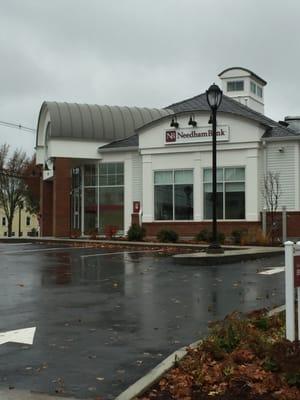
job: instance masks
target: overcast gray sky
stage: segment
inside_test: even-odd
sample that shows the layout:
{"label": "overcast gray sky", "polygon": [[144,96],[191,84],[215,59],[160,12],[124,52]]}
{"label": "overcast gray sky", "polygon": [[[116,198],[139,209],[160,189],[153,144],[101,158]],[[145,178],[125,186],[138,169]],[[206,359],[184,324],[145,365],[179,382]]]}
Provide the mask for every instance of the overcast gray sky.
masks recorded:
{"label": "overcast gray sky", "polygon": [[[265,114],[274,119],[281,119],[286,115],[300,115],[299,86],[300,56],[299,49],[300,27],[300,0],[294,0],[81,0],[0,0],[0,120],[36,128],[40,106],[44,100],[49,100],[119,105],[162,107],[203,92],[214,81],[218,82],[217,74],[227,67],[242,66],[252,70],[268,82],[265,91]],[[0,143],[7,142],[15,147],[20,146],[29,153],[33,152],[34,134],[0,126]]]}

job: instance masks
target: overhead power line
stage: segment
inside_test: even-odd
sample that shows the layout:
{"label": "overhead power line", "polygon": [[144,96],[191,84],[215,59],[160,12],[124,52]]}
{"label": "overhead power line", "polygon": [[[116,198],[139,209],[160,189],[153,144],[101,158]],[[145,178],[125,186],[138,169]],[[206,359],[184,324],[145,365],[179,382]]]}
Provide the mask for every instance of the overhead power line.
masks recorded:
{"label": "overhead power line", "polygon": [[26,131],[31,133],[35,133],[36,131],[37,130],[21,125],[22,124],[18,124],[2,121],[0,121],[0,125],[3,126],[7,127],[21,130]]}

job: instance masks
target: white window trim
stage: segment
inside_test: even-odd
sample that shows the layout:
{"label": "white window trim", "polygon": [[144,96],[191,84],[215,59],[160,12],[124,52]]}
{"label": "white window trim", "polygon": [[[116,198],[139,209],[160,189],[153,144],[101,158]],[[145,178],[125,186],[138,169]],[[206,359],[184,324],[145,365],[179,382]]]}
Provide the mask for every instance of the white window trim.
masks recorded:
{"label": "white window trim", "polygon": [[[154,209],[153,222],[159,223],[164,222],[188,222],[195,221],[194,208],[195,199],[194,198],[194,168],[177,168],[173,169],[167,168],[169,169],[161,169],[153,170],[153,188],[156,186],[164,185],[164,184],[156,184],[155,181],[155,173],[158,172],[164,172],[171,171],[172,173],[172,183],[166,184],[165,185],[168,186],[172,186],[172,211],[173,219],[171,220],[161,220],[155,219],[155,190],[153,190],[153,201]],[[175,217],[175,192],[174,188],[175,184],[175,172],[177,171],[192,171],[193,179],[193,184],[192,182],[193,188],[193,218],[189,220],[176,220]]]}

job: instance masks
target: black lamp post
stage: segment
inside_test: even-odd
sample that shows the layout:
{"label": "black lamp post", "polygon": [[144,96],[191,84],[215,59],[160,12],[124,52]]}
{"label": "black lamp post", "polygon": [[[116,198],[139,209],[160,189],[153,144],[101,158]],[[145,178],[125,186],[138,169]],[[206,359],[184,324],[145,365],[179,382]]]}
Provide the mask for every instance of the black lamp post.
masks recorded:
{"label": "black lamp post", "polygon": [[220,245],[218,241],[217,228],[217,156],[216,147],[217,143],[216,138],[216,131],[217,123],[216,119],[217,111],[221,103],[222,99],[222,91],[216,84],[212,84],[206,92],[207,102],[211,109],[212,113],[212,229],[212,240],[207,250],[208,253],[223,253],[224,251]]}
{"label": "black lamp post", "polygon": [[19,219],[18,236],[20,237],[22,236],[21,227],[21,213],[24,206],[22,201],[20,201],[18,205],[19,211]]}

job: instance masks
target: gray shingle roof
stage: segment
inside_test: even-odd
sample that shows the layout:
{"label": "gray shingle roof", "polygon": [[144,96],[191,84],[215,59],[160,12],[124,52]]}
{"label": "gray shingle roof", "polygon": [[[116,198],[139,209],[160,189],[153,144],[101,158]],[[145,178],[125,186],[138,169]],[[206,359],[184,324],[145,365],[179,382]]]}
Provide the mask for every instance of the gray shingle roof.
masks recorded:
{"label": "gray shingle roof", "polygon": [[[230,113],[235,115],[239,115],[243,117],[248,118],[257,122],[265,126],[267,129],[266,133],[263,137],[272,137],[299,136],[292,130],[279,124],[279,123],[252,109],[225,95],[223,95],[222,102],[219,109],[220,112]],[[210,111],[206,98],[206,93],[203,93],[192,98],[176,103],[170,105],[166,109],[172,109],[176,113],[190,112],[201,111]]]}
{"label": "gray shingle roof", "polygon": [[139,143],[139,139],[138,134],[135,134],[127,138],[115,141],[112,142],[106,145],[102,146],[98,148],[101,153],[102,148],[103,150],[108,149],[125,148],[123,149],[129,148],[133,148],[138,147]]}
{"label": "gray shingle roof", "polygon": [[44,102],[41,109],[40,116],[44,108],[48,110],[50,115],[51,125],[50,136],[57,138],[70,138],[74,139],[113,141],[125,138],[133,134],[136,129],[150,122],[172,113],[172,110],[151,108],[129,107],[91,105],[86,104],[51,102]]}
{"label": "gray shingle roof", "polygon": [[[255,121],[265,126],[266,130],[262,138],[281,138],[295,136],[300,139],[300,133],[298,134],[290,128],[284,126],[260,113],[255,111],[248,107],[227,96],[223,95],[222,102],[219,111],[245,117]],[[200,111],[206,111],[210,112],[210,109],[207,103],[206,94],[204,93],[189,99],[169,105],[165,110],[169,111],[168,115],[180,113],[184,113]],[[136,134],[127,138],[115,141],[99,148],[99,152],[102,149],[109,149],[137,147],[139,143],[138,134]],[[145,125],[153,124],[151,122]],[[165,115],[161,119],[166,117]]]}

